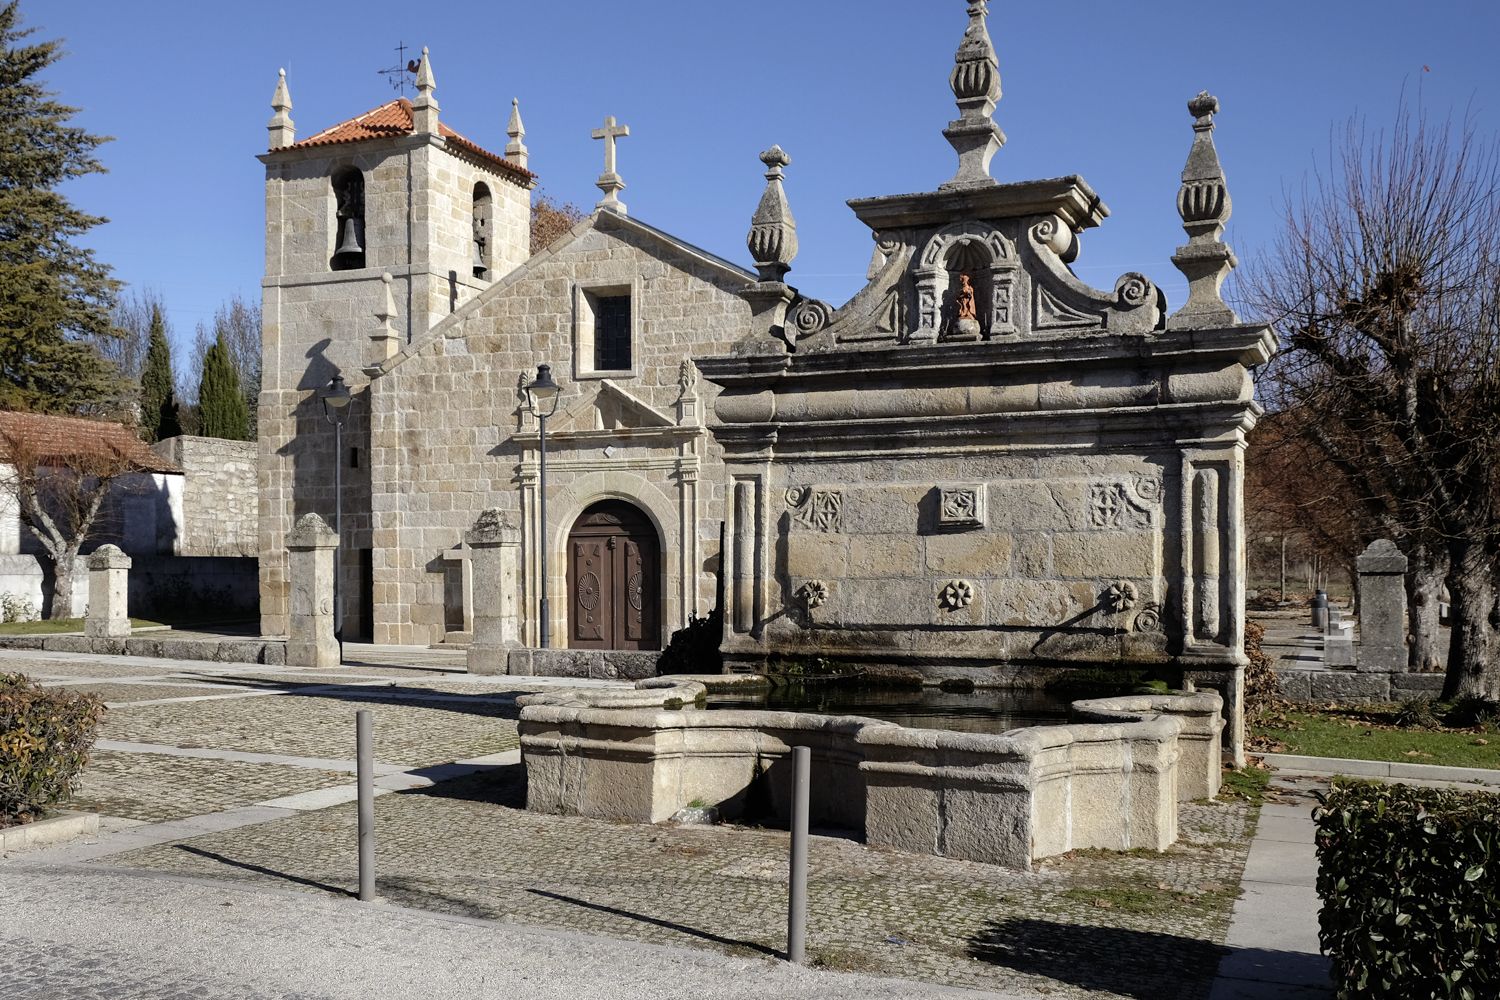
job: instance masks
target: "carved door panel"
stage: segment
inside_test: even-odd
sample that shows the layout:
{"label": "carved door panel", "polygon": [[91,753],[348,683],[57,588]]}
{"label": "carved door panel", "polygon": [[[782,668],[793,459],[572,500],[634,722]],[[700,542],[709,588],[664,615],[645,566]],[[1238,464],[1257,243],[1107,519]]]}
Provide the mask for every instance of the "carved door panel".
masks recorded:
{"label": "carved door panel", "polygon": [[614,574],[606,537],[571,538],[569,571],[571,646],[575,648],[609,648],[613,637],[613,618]]}
{"label": "carved door panel", "polygon": [[648,650],[660,648],[660,608],[659,548],[654,527],[637,509],[621,501],[606,501],[588,508],[574,525],[570,534],[568,570],[570,648]]}

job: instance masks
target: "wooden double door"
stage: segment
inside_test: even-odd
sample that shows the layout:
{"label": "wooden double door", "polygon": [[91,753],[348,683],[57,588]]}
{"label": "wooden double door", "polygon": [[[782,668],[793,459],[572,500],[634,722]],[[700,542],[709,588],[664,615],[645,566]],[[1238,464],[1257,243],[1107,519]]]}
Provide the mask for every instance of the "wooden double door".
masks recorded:
{"label": "wooden double door", "polygon": [[575,523],[568,540],[569,647],[587,649],[652,650],[660,648],[660,551],[655,528],[640,510],[623,501],[604,501],[588,507]]}

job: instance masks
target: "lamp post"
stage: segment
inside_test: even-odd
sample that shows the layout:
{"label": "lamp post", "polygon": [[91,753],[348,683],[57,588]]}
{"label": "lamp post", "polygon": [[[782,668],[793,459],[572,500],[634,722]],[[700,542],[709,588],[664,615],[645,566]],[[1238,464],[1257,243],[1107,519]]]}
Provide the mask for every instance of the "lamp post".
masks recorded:
{"label": "lamp post", "polygon": [[536,379],[526,386],[528,401],[532,413],[538,421],[539,437],[539,554],[540,582],[539,616],[540,620],[539,644],[542,649],[550,648],[550,618],[548,594],[547,551],[547,523],[546,504],[547,490],[546,467],[546,420],[556,412],[560,394],[560,386],[552,379],[550,364],[539,364]]}
{"label": "lamp post", "polygon": [[335,434],[335,513],[333,526],[338,542],[335,552],[333,583],[334,633],[339,643],[340,664],[343,660],[343,610],[340,584],[343,549],[343,539],[341,527],[342,493],[341,471],[343,458],[341,434],[342,427],[347,417],[347,409],[352,398],[341,374],[335,374],[320,395],[326,419],[334,426]]}

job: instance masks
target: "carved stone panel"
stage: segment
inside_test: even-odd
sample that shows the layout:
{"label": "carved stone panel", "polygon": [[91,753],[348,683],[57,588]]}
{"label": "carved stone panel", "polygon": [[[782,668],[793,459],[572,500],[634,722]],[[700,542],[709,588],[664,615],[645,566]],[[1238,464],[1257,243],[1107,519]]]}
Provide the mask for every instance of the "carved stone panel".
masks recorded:
{"label": "carved stone panel", "polygon": [[985,484],[953,485],[939,488],[938,523],[940,527],[971,527],[984,526],[986,519],[986,495]]}
{"label": "carved stone panel", "polygon": [[841,491],[805,487],[788,489],[786,496],[788,506],[792,508],[792,521],[812,530],[829,533],[840,532],[842,525],[843,496]]}

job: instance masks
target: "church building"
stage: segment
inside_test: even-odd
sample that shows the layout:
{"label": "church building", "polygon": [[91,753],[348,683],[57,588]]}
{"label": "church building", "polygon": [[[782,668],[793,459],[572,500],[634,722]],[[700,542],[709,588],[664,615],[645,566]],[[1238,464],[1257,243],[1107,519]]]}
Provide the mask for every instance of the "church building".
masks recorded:
{"label": "church building", "polygon": [[[711,396],[690,359],[724,352],[748,333],[751,310],[743,295],[757,275],[628,216],[614,164],[615,144],[629,129],[609,118],[596,134],[607,150],[601,201],[592,215],[535,257],[529,252],[531,173],[519,107],[512,108],[504,155],[488,151],[441,121],[432,64],[424,49],[413,101],[398,99],[304,139],[296,139],[285,75],[276,86],[266,164],[266,270],[263,307],[264,373],[260,400],[261,598],[263,633],[285,635],[289,595],[285,539],[294,521],[310,511],[341,522],[340,599],[345,634],[384,643],[423,644],[466,640],[472,629],[473,579],[463,535],[486,508],[507,512],[525,539],[515,598],[520,609],[538,608],[542,581],[539,427],[524,390],[544,363],[563,391],[547,424],[547,582],[551,645],[563,648],[657,650],[679,627],[713,607],[723,491],[720,453],[705,425]],[[352,395],[348,405],[332,411],[322,400],[336,376]],[[538,645],[541,623],[522,613],[520,642]]]}

